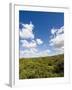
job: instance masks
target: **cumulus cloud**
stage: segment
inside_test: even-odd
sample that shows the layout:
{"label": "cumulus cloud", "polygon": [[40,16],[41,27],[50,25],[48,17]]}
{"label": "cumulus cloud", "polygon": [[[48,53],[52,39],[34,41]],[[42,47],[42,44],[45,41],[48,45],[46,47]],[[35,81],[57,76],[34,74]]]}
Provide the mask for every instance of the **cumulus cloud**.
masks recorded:
{"label": "cumulus cloud", "polygon": [[36,39],[37,44],[39,45],[43,44],[43,41],[40,39]]}
{"label": "cumulus cloud", "polygon": [[64,34],[59,34],[61,35],[58,35],[54,38],[49,41],[51,42],[50,45],[52,46],[56,46],[54,47],[59,48],[63,46],[64,46]]}
{"label": "cumulus cloud", "polygon": [[58,28],[57,35],[60,34],[64,34],[64,26],[62,26],[59,30]]}
{"label": "cumulus cloud", "polygon": [[55,35],[54,34],[56,33],[57,29],[52,28],[51,30],[51,34]]}
{"label": "cumulus cloud", "polygon": [[33,32],[34,26],[31,21],[30,24],[22,24],[23,27],[20,31],[20,44],[21,42],[20,47],[20,55],[21,59],[23,57],[27,58],[25,57],[35,57],[38,56],[36,57],[40,56],[39,52],[37,47],[42,44],[43,44],[43,41],[39,38],[36,39],[34,33]]}
{"label": "cumulus cloud", "polygon": [[27,48],[35,48],[39,45],[43,44],[43,41],[40,39],[33,40],[29,41],[25,39],[26,40],[20,40],[21,44],[22,42],[22,47]]}
{"label": "cumulus cloud", "polygon": [[[54,47],[55,50],[58,50],[63,52],[64,50],[64,26],[59,29],[55,29],[55,32],[51,30],[51,32],[53,36],[54,37],[50,39],[52,40],[48,41],[50,42],[50,46]],[[54,29],[53,28],[53,30],[54,30]]]}
{"label": "cumulus cloud", "polygon": [[22,47],[27,48],[35,48],[37,45],[35,41],[33,40],[30,42],[29,42],[26,40],[21,40],[22,44]]}
{"label": "cumulus cloud", "polygon": [[33,28],[34,30],[34,26],[31,21],[30,24],[22,24],[23,27],[21,31],[20,29],[20,37],[24,39],[34,39]]}
{"label": "cumulus cloud", "polygon": [[[34,38],[35,36],[33,33],[34,26],[31,21],[30,24],[22,24],[23,26],[22,30],[20,30],[20,37],[23,38],[19,41],[22,43],[22,47],[27,48],[34,48],[38,46],[36,45],[40,45],[43,44],[43,41],[39,38],[35,40]],[[29,42],[28,39],[31,39]]]}

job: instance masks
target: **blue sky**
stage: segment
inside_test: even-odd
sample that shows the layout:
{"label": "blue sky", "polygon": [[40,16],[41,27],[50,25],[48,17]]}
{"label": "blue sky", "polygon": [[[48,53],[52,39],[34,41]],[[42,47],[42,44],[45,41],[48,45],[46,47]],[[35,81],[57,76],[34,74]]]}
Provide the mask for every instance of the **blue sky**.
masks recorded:
{"label": "blue sky", "polygon": [[[29,11],[19,11],[19,22],[20,38],[20,50],[21,54],[20,52],[20,57],[28,57],[32,56],[36,57],[34,56],[40,56],[38,55],[42,56],[43,54],[46,55],[53,55],[63,53],[64,46],[63,42],[64,44],[64,36],[63,38],[64,34],[64,13],[54,12],[45,12]],[[35,53],[33,56],[32,50],[36,50],[35,51],[34,53]],[[33,45],[35,44],[36,46],[31,47],[31,43]],[[25,44],[30,45],[27,47],[25,47]],[[58,39],[61,38],[60,40]]]}

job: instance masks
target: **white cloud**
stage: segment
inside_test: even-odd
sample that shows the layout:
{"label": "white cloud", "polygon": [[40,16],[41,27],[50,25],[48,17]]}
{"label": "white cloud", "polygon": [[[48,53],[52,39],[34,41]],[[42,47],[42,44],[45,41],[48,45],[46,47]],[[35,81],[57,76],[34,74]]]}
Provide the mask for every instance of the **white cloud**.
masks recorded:
{"label": "white cloud", "polygon": [[53,29],[55,28],[51,29],[51,34],[55,35],[54,34],[56,33],[57,29]]}
{"label": "white cloud", "polygon": [[33,33],[34,26],[31,21],[30,24],[22,24],[23,26],[22,30],[20,30],[20,38],[21,36],[20,41],[21,42],[20,46],[21,50],[20,48],[20,58],[26,57],[24,58],[35,57],[39,57],[45,55],[46,55],[47,52],[43,52],[43,53],[39,51],[37,47],[42,44],[43,44],[43,41],[39,38],[35,39],[35,35]]}
{"label": "white cloud", "polygon": [[20,58],[24,58],[22,57],[26,58],[30,58],[41,57],[45,57],[49,55],[49,52],[52,52],[49,50],[39,51],[35,48],[31,48],[33,49],[28,49],[27,51],[27,49],[23,51],[20,51]]}
{"label": "white cloud", "polygon": [[51,51],[52,50],[46,49],[48,50],[41,51],[36,55],[39,57],[45,57],[50,55]]}
{"label": "white cloud", "polygon": [[50,41],[51,43],[50,44],[51,46],[55,46],[55,47],[59,48],[63,46],[64,46],[64,34],[59,34],[61,35],[57,35],[56,37],[51,39]]}
{"label": "white cloud", "polygon": [[40,39],[36,39],[37,44],[39,45],[43,44],[43,41]]}
{"label": "white cloud", "polygon": [[64,26],[62,27],[59,29],[58,28],[57,34],[63,34],[64,32]]}
{"label": "white cloud", "polygon": [[22,57],[26,58],[35,57],[38,50],[35,48],[29,48],[31,49],[20,50],[20,58],[24,58]]}
{"label": "white cloud", "polygon": [[23,26],[22,30],[20,30],[20,37],[24,39],[34,39],[33,28],[34,30],[34,26],[31,21],[30,24],[22,24]]}
{"label": "white cloud", "polygon": [[40,39],[36,39],[36,41],[34,40],[29,41],[25,39],[26,40],[20,40],[22,44],[22,47],[27,48],[35,48],[39,45],[43,44],[43,41]]}
{"label": "white cloud", "polygon": [[37,45],[35,41],[33,40],[30,42],[29,42],[26,40],[21,40],[22,44],[22,47],[27,48],[33,48],[37,47]]}
{"label": "white cloud", "polygon": [[27,30],[33,31],[31,30],[35,27],[34,26],[30,20],[30,24],[22,24],[24,28],[29,29]]}
{"label": "white cloud", "polygon": [[29,49],[27,49],[22,52],[26,55],[26,54],[30,54],[29,55],[36,53],[37,51],[37,49],[33,48]]}
{"label": "white cloud", "polygon": [[31,50],[30,48],[31,52],[36,53],[38,51],[37,48],[31,48]]}
{"label": "white cloud", "polygon": [[49,53],[52,51],[48,49],[48,50],[45,51]]}
{"label": "white cloud", "polygon": [[51,39],[49,42],[50,42],[50,46],[52,46],[57,52],[57,50],[61,52],[65,51],[64,50],[63,46],[64,48],[64,27],[59,28],[61,29],[54,30],[56,31],[53,35],[55,36],[52,38]]}

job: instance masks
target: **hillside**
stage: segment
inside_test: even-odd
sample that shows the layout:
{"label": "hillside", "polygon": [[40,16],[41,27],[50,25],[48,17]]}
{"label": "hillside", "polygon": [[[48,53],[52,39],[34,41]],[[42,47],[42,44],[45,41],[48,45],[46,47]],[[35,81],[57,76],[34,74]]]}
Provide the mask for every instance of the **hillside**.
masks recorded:
{"label": "hillside", "polygon": [[62,54],[63,55],[50,56],[46,57],[34,58],[23,58],[19,60],[19,79],[24,79],[39,78],[44,78],[59,77],[63,77],[64,75],[64,55]]}

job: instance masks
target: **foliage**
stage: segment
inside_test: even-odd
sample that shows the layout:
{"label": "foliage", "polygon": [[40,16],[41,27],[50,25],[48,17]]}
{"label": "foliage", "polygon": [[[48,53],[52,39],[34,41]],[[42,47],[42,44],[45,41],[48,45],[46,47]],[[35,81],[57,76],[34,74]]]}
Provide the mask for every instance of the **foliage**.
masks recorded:
{"label": "foliage", "polygon": [[19,60],[19,78],[22,79],[38,78],[44,78],[59,77],[63,77],[64,75],[64,55],[62,54],[63,55],[50,56],[46,57],[34,58],[23,58]]}

